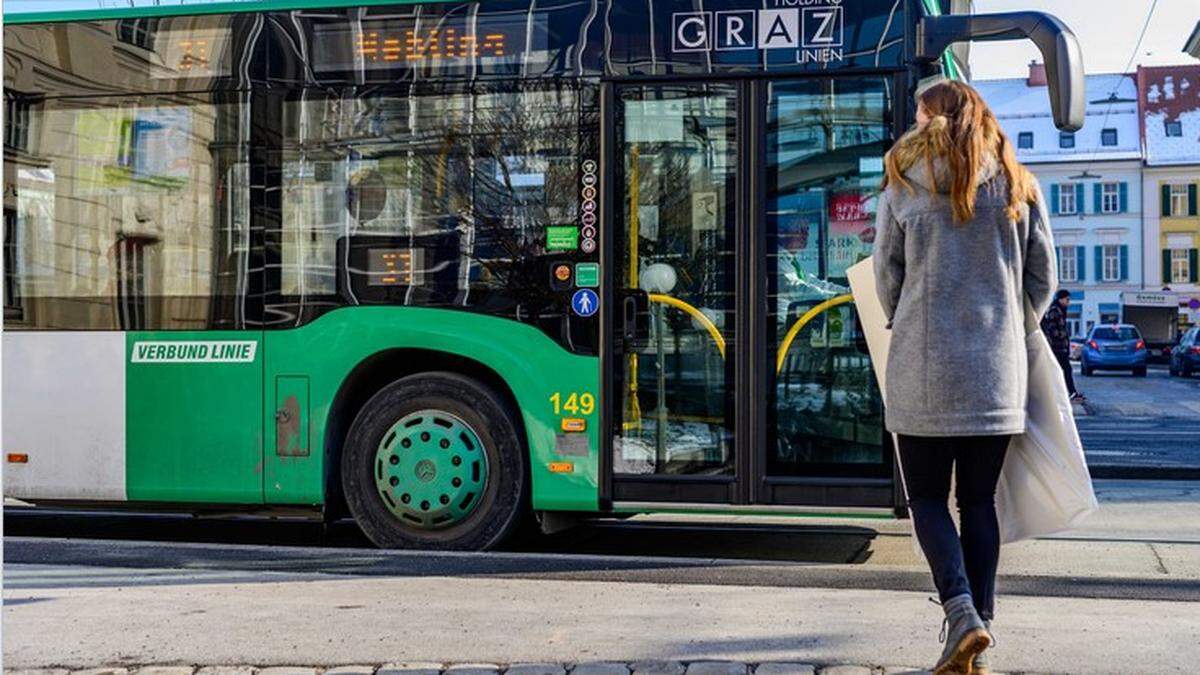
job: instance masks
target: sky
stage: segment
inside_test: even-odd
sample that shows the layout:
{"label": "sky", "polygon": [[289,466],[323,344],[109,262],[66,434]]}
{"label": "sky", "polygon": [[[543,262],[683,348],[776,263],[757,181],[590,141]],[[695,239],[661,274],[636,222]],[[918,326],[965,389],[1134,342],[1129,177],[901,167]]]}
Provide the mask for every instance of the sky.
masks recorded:
{"label": "sky", "polygon": [[[1059,17],[1074,31],[1080,41],[1086,72],[1091,73],[1121,72],[1128,62],[1153,0],[976,0],[976,13],[986,13],[1025,10],[1046,11]],[[1200,0],[1159,0],[1140,48],[1130,67],[1131,72],[1139,65],[1169,65],[1199,62],[1181,50],[1200,18]],[[1018,77],[1027,74],[1028,63],[1040,55],[1030,41],[973,44],[971,58],[972,78],[979,79]]]}

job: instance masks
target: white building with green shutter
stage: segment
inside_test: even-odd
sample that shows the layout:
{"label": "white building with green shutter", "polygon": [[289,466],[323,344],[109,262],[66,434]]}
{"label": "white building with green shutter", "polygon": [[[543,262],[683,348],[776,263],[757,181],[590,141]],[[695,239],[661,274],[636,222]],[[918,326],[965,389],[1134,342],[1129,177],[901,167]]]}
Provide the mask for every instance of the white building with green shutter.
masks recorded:
{"label": "white building with green shutter", "polygon": [[1026,78],[977,81],[973,83],[992,107],[1017,149],[1017,157],[1037,175],[1049,204],[1058,253],[1060,285],[1073,293],[1068,319],[1073,335],[1082,336],[1095,324],[1120,321],[1122,293],[1140,290],[1147,285],[1143,266],[1142,168],[1136,80],[1133,74],[1099,74],[1086,76],[1088,100],[1085,126],[1077,133],[1063,133],[1054,127],[1048,102],[1044,66],[1034,63]]}

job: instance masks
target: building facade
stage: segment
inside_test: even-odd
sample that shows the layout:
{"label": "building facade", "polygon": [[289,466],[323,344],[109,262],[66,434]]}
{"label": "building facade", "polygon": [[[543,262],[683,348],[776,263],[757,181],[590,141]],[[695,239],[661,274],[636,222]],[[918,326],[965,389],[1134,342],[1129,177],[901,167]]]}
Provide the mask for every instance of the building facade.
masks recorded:
{"label": "building facade", "polygon": [[1200,247],[1200,206],[1197,193],[1200,189],[1200,65],[1186,66],[1142,67],[1138,69],[1139,119],[1145,162],[1142,190],[1153,197],[1145,202],[1143,211],[1145,224],[1144,259],[1149,279],[1148,288],[1156,285],[1177,295],[1180,308],[1180,327],[1184,328],[1200,321],[1200,262],[1197,258]]}
{"label": "building facade", "polygon": [[1085,126],[1076,133],[1060,132],[1053,123],[1048,103],[1044,65],[1033,63],[1026,78],[979,81],[974,83],[993,109],[1016,148],[1018,158],[1037,176],[1047,200],[1058,253],[1059,285],[1073,294],[1067,317],[1073,336],[1083,336],[1095,324],[1121,321],[1123,294],[1141,290],[1146,284],[1143,220],[1144,202],[1136,77],[1128,74],[1100,74],[1086,76],[1087,105]]}

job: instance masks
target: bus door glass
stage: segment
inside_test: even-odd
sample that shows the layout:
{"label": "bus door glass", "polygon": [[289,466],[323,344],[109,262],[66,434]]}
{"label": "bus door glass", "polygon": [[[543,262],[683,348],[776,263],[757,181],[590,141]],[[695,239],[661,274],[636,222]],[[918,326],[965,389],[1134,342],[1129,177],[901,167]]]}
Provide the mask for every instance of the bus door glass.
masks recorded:
{"label": "bus door glass", "polygon": [[732,356],[738,346],[734,332],[734,215],[737,163],[736,139],[737,91],[732,84],[629,85],[617,89],[615,244],[615,284],[619,327],[613,365],[615,389],[609,399],[614,408],[613,468],[615,476],[702,476],[716,479],[711,499],[725,502],[734,475]]}
{"label": "bus door glass", "polygon": [[768,286],[767,331],[769,362],[765,475],[769,477],[831,476],[890,476],[889,453],[884,452],[880,396],[850,298],[845,269],[871,254],[875,235],[875,206],[883,174],[883,157],[892,137],[893,79],[881,77],[779,81],[768,84],[766,169],[767,211],[765,217]]}

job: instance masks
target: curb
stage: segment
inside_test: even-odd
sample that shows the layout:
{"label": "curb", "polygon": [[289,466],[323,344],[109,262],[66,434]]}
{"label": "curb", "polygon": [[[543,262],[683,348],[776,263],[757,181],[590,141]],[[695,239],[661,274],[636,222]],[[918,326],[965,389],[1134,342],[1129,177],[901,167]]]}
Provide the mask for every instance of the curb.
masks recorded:
{"label": "curb", "polygon": [[[631,662],[557,663],[516,663],[509,665],[489,663],[388,663],[377,666],[360,664],[331,667],[299,666],[278,666],[260,667],[249,665],[190,666],[168,665],[119,666],[82,669],[47,668],[5,670],[9,675],[929,675],[929,671],[906,667],[835,664],[820,665],[796,662],[776,662],[750,663],[730,661],[704,661],[688,662],[643,660]],[[1035,675],[1013,673],[1010,675]],[[994,675],[1006,675],[997,671]]]}

